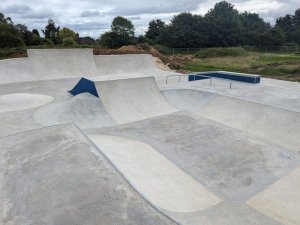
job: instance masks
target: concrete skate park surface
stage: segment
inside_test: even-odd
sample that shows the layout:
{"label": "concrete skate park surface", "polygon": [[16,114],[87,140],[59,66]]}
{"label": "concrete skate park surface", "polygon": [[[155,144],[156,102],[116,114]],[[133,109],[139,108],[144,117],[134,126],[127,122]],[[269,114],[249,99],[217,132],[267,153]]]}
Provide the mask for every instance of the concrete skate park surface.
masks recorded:
{"label": "concrete skate park surface", "polygon": [[[259,225],[300,224],[299,211],[300,142],[298,138],[300,134],[300,84],[264,78],[260,84],[253,85],[234,82],[230,90],[228,81],[214,79],[211,85],[208,80],[188,82],[171,77],[166,85],[166,76],[173,73],[158,70],[149,55],[92,56],[90,50],[33,50],[27,59],[0,62],[0,125],[0,224],[10,225],[37,224],[151,224]],[[99,98],[87,93],[72,96],[69,92],[81,77],[88,77],[95,81]],[[53,70],[59,58],[61,63]],[[22,71],[22,65],[29,70]]]}

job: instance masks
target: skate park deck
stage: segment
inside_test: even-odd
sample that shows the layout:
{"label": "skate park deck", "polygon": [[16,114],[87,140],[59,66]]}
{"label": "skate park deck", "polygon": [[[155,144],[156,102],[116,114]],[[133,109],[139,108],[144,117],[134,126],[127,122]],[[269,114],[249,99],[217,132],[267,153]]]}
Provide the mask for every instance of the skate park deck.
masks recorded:
{"label": "skate park deck", "polygon": [[[100,224],[145,224],[240,225],[247,224],[260,225],[299,224],[300,151],[300,84],[263,78],[259,84],[234,83],[230,89],[227,81],[214,79],[211,85],[208,80],[188,82],[186,77],[179,83],[176,76],[166,84],[165,77],[173,72],[158,71],[149,55],[90,56],[90,50],[84,50],[79,54],[73,51],[56,50],[50,54],[36,50],[34,58],[21,60],[29,69],[19,73],[14,60],[8,64],[0,61],[0,77],[6,77],[0,85],[0,200],[0,224],[10,225],[37,224]],[[75,97],[68,92],[77,84],[83,76],[95,81],[98,97],[88,93],[79,93]],[[61,71],[48,69],[46,73],[41,69],[44,61],[55,63],[56,55],[63,55],[64,59],[59,67]],[[40,68],[25,63],[38,57]],[[95,67],[85,70],[89,59]],[[85,54],[89,55],[87,60],[80,60]],[[74,65],[77,61],[81,63],[77,69]]]}

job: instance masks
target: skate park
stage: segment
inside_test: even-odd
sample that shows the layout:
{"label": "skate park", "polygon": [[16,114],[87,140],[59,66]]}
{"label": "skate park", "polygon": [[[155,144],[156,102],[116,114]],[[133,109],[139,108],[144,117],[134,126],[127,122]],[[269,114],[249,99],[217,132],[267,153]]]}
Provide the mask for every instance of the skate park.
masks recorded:
{"label": "skate park", "polygon": [[[5,59],[0,61],[0,193],[0,224],[155,224],[228,225],[237,224],[270,225],[295,225],[300,223],[300,193],[300,83],[282,81],[259,77],[260,83],[250,83],[237,80],[198,74],[193,76],[204,78],[191,80],[189,75],[158,69],[151,55],[143,54],[113,55],[93,55],[92,49],[28,49],[28,58]],[[246,74],[233,74],[242,78],[251,76]]]}

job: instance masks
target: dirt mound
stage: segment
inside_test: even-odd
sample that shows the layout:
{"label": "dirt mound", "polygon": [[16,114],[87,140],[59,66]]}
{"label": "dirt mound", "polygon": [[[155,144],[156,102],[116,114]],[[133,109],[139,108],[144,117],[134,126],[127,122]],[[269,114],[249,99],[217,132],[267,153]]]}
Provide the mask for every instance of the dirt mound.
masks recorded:
{"label": "dirt mound", "polygon": [[174,56],[170,56],[169,59],[170,63],[180,63],[178,64],[189,61],[196,59],[193,55],[172,55]]}
{"label": "dirt mound", "polygon": [[168,59],[167,65],[170,69],[175,70],[178,72],[183,73],[188,73],[189,71],[182,70],[181,67],[184,63],[195,60],[196,58],[192,55],[182,55],[178,54],[178,55],[169,56]]}
{"label": "dirt mound", "polygon": [[147,46],[149,45],[126,45],[128,46],[123,46],[118,49],[94,49],[94,55],[109,55],[128,54],[150,54],[154,57],[156,57],[160,58],[163,62],[167,62],[168,61],[166,57],[161,54],[155,49],[152,47]]}

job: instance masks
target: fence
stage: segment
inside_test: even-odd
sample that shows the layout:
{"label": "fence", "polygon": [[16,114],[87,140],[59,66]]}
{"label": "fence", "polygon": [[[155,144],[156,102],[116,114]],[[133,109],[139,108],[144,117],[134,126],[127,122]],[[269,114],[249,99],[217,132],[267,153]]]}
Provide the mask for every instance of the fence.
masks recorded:
{"label": "fence", "polygon": [[[300,53],[300,48],[298,45],[295,45],[291,46],[241,46],[246,50],[251,52],[268,53],[272,53],[291,54]],[[164,49],[164,52],[161,53],[171,55],[182,54],[194,54],[199,51],[203,49],[208,49],[206,48],[171,48],[167,49]]]}
{"label": "fence", "polygon": [[[246,50],[251,52],[268,53],[290,54],[299,54],[300,56],[300,48],[297,44],[292,46],[241,46]],[[186,55],[194,54],[199,51],[203,49],[208,49],[206,48],[172,48],[165,47],[161,48],[157,48],[157,50],[161,53],[165,55],[175,55],[179,54]],[[26,48],[20,49],[14,49],[8,50],[4,49],[0,49],[0,59],[8,58],[13,57],[17,57],[21,55],[26,55]],[[86,47],[95,48],[96,46],[84,46]],[[59,48],[59,46],[53,46],[52,48]],[[39,47],[42,48],[46,48],[43,46]],[[47,48],[51,48],[52,47],[48,46]]]}

